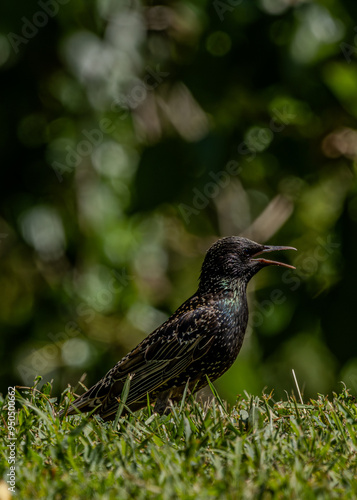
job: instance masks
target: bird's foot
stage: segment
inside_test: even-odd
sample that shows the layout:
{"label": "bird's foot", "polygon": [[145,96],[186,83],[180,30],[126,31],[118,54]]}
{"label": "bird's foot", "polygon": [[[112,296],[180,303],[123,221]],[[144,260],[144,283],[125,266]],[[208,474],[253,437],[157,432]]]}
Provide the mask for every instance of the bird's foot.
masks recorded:
{"label": "bird's foot", "polygon": [[154,412],[160,414],[160,415],[167,414],[171,411],[167,408],[170,396],[171,396],[172,390],[173,389],[169,389],[159,394],[156,400],[154,408]]}

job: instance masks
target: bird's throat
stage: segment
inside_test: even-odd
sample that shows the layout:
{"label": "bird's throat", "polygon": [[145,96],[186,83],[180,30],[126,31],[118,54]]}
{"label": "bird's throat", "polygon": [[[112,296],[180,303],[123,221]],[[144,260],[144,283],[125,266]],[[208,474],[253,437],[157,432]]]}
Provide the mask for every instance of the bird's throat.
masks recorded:
{"label": "bird's throat", "polygon": [[216,307],[222,311],[230,324],[228,325],[230,329],[234,330],[238,336],[244,336],[248,320],[248,308],[246,290],[246,284],[243,282],[238,280],[234,282],[230,282],[229,286],[223,288],[215,297]]}

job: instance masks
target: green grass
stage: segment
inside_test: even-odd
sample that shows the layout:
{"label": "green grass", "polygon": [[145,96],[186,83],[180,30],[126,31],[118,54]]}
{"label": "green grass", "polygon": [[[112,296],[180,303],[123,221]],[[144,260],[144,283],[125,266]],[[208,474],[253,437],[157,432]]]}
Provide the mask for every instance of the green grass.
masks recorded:
{"label": "green grass", "polygon": [[[323,396],[300,405],[291,396],[282,402],[274,402],[270,396],[256,397],[239,397],[234,407],[227,412],[219,398],[206,405],[197,402],[189,395],[180,407],[175,406],[169,415],[159,416],[152,414],[149,408],[119,419],[117,425],[84,415],[66,417],[60,421],[55,415],[56,399],[51,397],[51,386],[47,383],[40,392],[36,388],[24,389],[17,395],[16,452],[16,497],[23,499],[143,499],[148,498],[169,499],[173,498],[194,499],[273,499],[277,498],[310,499],[357,499],[357,403],[344,387],[342,393],[329,399]],[[2,398],[1,455],[1,475],[5,481],[8,468],[7,401]],[[64,392],[61,403],[69,397],[69,391]]]}

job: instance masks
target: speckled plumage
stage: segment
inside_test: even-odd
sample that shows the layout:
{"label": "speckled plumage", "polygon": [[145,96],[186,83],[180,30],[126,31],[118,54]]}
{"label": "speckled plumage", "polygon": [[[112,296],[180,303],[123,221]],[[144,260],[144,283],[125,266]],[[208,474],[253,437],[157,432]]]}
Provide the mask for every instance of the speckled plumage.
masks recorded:
{"label": "speckled plumage", "polygon": [[248,320],[248,309],[246,295],[246,286],[249,281],[259,270],[268,265],[292,266],[282,263],[254,257],[268,251],[289,249],[293,247],[272,247],[262,245],[241,237],[227,237],[219,240],[210,247],[203,262],[198,289],[196,293],[180,306],[169,319],[149,335],[136,347],[113,367],[100,381],[72,403],[69,409],[59,413],[73,414],[79,411],[86,412],[98,407],[96,413],[106,420],[114,419],[118,406],[118,402],[128,375],[132,376],[126,404],[134,411],[147,405],[147,393],[150,397],[150,401],[156,401],[155,410],[161,413],[165,410],[169,399],[179,401],[188,381],[190,391],[196,391],[207,385],[206,375],[213,381],[220,377],[234,362],[241,348]]}

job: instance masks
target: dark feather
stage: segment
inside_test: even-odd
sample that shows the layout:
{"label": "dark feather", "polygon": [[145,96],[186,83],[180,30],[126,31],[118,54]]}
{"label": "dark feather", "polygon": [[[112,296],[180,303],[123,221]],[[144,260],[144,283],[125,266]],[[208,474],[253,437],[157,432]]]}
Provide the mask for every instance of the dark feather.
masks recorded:
{"label": "dark feather", "polygon": [[174,400],[179,400],[187,383],[190,390],[197,390],[207,385],[207,375],[213,381],[220,376],[232,365],[238,354],[242,344],[248,319],[248,311],[246,297],[246,286],[251,277],[263,267],[273,264],[290,267],[284,263],[252,258],[267,251],[287,249],[291,247],[267,247],[243,238],[231,237],[217,241],[208,251],[202,267],[198,291],[189,299],[162,325],[153,332],[119,362],[96,384],[71,404],[69,409],[59,413],[74,414],[78,410],[82,412],[94,410],[98,405],[97,412],[105,419],[114,418],[127,376],[131,376],[130,386],[126,404],[134,411],[146,405],[147,393],[156,403],[155,408],[162,412],[165,408],[169,397]]}

